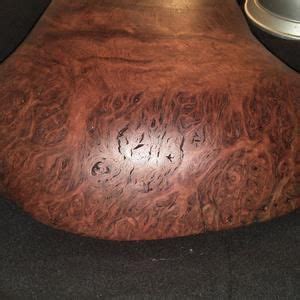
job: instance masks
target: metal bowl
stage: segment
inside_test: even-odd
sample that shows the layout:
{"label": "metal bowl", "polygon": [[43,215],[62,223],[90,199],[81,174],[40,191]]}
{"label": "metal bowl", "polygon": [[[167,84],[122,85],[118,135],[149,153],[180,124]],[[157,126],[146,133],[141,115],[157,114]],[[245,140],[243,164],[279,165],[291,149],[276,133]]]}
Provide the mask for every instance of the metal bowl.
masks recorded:
{"label": "metal bowl", "polygon": [[285,39],[300,40],[300,0],[245,0],[244,10],[248,18],[258,27],[267,32],[271,34]]}

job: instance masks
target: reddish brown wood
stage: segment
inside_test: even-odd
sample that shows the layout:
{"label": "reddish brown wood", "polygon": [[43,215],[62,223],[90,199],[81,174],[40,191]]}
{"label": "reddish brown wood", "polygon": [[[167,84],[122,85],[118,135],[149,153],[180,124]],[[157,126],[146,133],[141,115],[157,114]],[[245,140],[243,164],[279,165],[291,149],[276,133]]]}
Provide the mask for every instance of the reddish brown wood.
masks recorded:
{"label": "reddish brown wood", "polygon": [[195,234],[210,230],[219,230],[267,220],[290,212],[300,206],[300,148],[299,139],[300,101],[300,75],[284,65],[259,44],[251,34],[235,0],[221,1],[217,0],[135,1],[84,1],[54,0],[34,30],[21,46],[0,68],[0,190],[23,206],[24,210],[43,223],[72,232],[100,238],[124,240],[155,239]]}

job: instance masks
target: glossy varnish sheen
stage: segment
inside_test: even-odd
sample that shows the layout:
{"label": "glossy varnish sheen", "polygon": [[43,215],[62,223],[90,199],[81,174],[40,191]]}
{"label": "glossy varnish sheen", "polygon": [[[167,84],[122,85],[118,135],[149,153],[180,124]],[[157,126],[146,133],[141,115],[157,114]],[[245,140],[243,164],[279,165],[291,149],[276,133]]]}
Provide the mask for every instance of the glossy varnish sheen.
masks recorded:
{"label": "glossy varnish sheen", "polygon": [[266,220],[291,212],[300,206],[300,156],[299,150],[300,76],[284,65],[259,44],[251,34],[235,0],[220,0],[142,1],[84,1],[54,0],[27,40],[0,67],[0,192],[16,201],[28,212],[43,223],[72,232],[100,238],[126,240],[163,238],[195,234],[210,230],[220,230]]}

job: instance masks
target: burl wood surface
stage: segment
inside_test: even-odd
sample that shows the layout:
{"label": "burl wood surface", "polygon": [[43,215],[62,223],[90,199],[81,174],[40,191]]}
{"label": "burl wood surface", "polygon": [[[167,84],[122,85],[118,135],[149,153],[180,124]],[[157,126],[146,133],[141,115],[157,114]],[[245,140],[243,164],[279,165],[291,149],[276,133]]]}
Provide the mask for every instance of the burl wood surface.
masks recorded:
{"label": "burl wood surface", "polygon": [[300,206],[300,78],[299,74],[290,69],[270,54],[251,34],[235,0],[202,0],[84,1],[54,0],[34,30],[17,51],[0,66],[0,192],[17,202],[37,220],[60,229],[99,238],[125,240],[155,239],[195,234],[211,230],[221,230],[266,220],[291,212]]}

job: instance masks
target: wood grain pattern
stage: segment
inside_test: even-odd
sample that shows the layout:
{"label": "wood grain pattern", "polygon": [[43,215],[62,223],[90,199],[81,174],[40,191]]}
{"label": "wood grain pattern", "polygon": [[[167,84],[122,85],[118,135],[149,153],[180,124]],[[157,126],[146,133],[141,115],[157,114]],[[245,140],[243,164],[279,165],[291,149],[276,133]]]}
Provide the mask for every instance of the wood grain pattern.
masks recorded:
{"label": "wood grain pattern", "polygon": [[124,240],[155,239],[195,234],[210,230],[222,230],[274,218],[292,211],[300,206],[300,76],[281,63],[259,44],[251,34],[235,0],[225,0],[221,8],[218,0],[137,1],[82,1],[54,0],[32,33],[13,55],[0,66],[0,191],[22,205],[25,210],[42,222],[67,231],[100,238]]}

